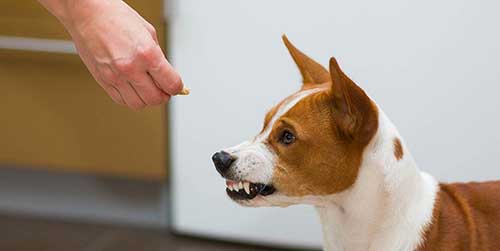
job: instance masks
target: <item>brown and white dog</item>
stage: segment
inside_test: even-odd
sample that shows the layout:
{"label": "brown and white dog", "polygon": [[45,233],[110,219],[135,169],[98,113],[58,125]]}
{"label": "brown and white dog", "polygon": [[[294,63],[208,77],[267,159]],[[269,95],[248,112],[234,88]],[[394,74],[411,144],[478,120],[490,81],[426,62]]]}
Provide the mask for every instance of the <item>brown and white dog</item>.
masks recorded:
{"label": "brown and white dog", "polygon": [[500,250],[500,182],[440,184],[431,176],[419,170],[397,129],[378,106],[350,78],[345,75],[334,58],[330,58],[329,71],[294,47],[284,36],[285,44],[298,67],[303,79],[303,84],[300,90],[284,99],[266,114],[262,131],[256,137],[239,145],[214,154],[213,160],[218,171],[226,180],[226,193],[235,201],[244,206],[288,206],[294,204],[310,204],[317,208],[323,229],[325,250],[489,250]]}

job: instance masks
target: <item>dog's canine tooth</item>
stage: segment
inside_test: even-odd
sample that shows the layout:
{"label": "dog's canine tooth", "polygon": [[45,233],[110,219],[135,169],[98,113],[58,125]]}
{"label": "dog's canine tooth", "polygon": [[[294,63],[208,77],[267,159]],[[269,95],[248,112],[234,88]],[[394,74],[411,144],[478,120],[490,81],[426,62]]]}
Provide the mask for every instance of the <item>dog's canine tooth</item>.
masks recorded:
{"label": "dog's canine tooth", "polygon": [[244,182],[243,184],[245,192],[248,194],[250,194],[250,183],[248,182]]}

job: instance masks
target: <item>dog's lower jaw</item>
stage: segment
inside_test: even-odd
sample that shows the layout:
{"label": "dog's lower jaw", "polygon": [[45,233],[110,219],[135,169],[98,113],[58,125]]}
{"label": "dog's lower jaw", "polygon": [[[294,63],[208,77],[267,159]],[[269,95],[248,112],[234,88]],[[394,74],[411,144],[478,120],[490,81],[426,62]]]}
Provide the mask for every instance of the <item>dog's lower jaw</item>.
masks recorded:
{"label": "dog's lower jaw", "polygon": [[413,250],[417,249],[421,244],[426,227],[431,223],[435,200],[438,190],[438,184],[434,178],[427,174],[420,171],[407,149],[402,159],[396,159],[385,153],[392,151],[393,137],[400,137],[388,119],[381,113],[381,125],[383,129],[379,131],[365,153],[358,177],[354,185],[348,190],[331,197],[332,203],[324,203],[316,206],[322,226],[324,238],[324,251],[330,251],[347,250],[351,251],[364,250],[388,251]]}

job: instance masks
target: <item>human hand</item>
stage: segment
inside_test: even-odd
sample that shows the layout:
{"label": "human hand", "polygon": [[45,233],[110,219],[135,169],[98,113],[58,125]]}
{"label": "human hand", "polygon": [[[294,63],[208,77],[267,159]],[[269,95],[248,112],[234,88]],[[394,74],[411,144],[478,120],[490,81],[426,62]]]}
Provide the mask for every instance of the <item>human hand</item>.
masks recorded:
{"label": "human hand", "polygon": [[183,84],[179,75],[167,61],[159,45],[154,27],[145,20],[134,10],[122,1],[112,0],[88,0],[86,1],[68,1],[63,11],[59,11],[59,18],[71,35],[78,51],[83,61],[96,80],[115,102],[136,109],[157,105],[167,102],[171,96],[180,94],[183,89]]}

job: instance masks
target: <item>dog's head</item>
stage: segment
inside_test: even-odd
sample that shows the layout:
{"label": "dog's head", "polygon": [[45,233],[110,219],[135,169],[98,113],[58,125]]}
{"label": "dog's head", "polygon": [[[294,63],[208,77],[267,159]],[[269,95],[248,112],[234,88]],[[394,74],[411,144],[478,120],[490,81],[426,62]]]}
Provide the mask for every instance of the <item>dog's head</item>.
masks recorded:
{"label": "dog's head", "polygon": [[303,78],[303,83],[300,90],[284,99],[266,114],[261,132],[254,138],[241,144],[214,154],[213,160],[217,170],[226,180],[226,192],[234,201],[247,206],[281,206],[298,203],[307,203],[305,198],[312,196],[324,196],[339,193],[351,187],[356,180],[361,163],[363,152],[377,130],[378,124],[377,108],[361,88],[343,73],[335,59],[331,58],[329,71],[294,47],[284,35],[283,39]]}

